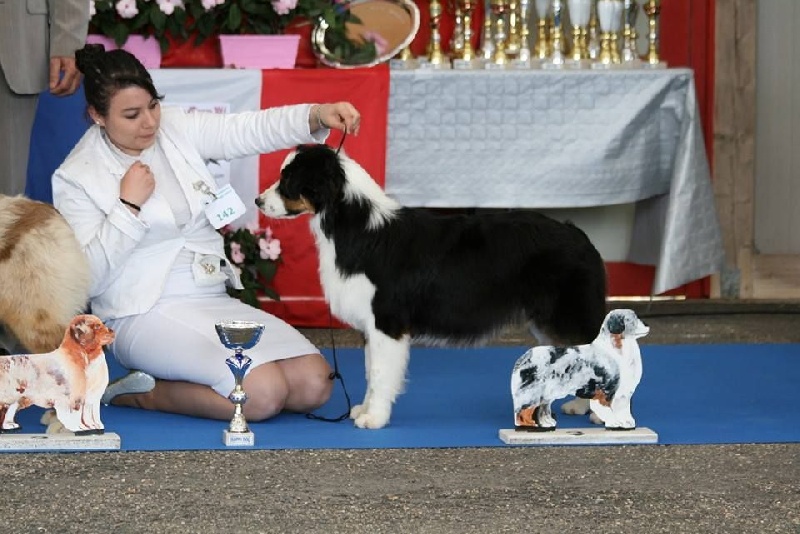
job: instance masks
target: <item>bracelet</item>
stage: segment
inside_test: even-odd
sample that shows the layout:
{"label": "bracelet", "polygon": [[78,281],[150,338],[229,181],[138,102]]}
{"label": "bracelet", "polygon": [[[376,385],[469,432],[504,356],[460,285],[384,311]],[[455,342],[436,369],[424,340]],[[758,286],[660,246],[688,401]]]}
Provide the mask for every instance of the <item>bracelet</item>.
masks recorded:
{"label": "bracelet", "polygon": [[141,212],[141,207],[138,205],[134,203],[128,201],[120,197],[119,199],[122,204],[129,207],[134,209],[138,212]]}
{"label": "bracelet", "polygon": [[316,118],[318,123],[318,127],[321,129],[328,129],[328,127],[323,121],[321,117],[321,112],[322,104],[318,104],[316,110]]}

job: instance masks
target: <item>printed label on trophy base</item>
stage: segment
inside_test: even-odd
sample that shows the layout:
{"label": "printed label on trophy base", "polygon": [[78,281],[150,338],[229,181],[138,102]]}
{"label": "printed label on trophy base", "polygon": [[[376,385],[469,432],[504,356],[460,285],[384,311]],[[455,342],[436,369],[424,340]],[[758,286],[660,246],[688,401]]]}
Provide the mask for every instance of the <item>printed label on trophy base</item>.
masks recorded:
{"label": "printed label on trophy base", "polygon": [[253,432],[232,432],[226,429],[223,432],[223,443],[229,447],[247,447],[255,445],[255,437]]}
{"label": "printed label on trophy base", "polygon": [[419,69],[426,70],[448,70],[452,68],[449,61],[441,63],[433,63],[429,61],[419,62]]}
{"label": "printed label on trophy base", "polygon": [[483,64],[482,60],[476,59],[472,60],[458,59],[452,59],[452,68],[455,70],[470,70],[479,69],[483,68]]}
{"label": "printed label on trophy base", "polygon": [[592,66],[592,61],[588,59],[583,59],[579,60],[567,60],[565,66],[570,69],[577,70],[586,69],[590,69]]}
{"label": "printed label on trophy base", "polygon": [[547,70],[562,70],[566,68],[566,62],[556,62],[548,61],[542,63],[541,68]]}
{"label": "printed label on trophy base", "polygon": [[620,69],[621,65],[612,63],[596,62],[591,65],[591,68],[597,70],[611,70]]}
{"label": "printed label on trophy base", "polygon": [[658,443],[658,435],[651,429],[643,427],[626,430],[612,430],[601,427],[590,427],[588,428],[560,428],[550,431],[521,431],[513,429],[500,429],[499,438],[508,445],[567,445],[653,444]]}
{"label": "printed label on trophy base", "polygon": [[500,64],[492,62],[489,62],[484,65],[484,69],[487,70],[505,70],[508,68],[508,64],[504,63]]}
{"label": "printed label on trophy base", "polygon": [[646,69],[664,69],[668,68],[668,66],[666,62],[661,61],[657,63],[650,63],[646,61],[642,62],[642,67]]}
{"label": "printed label on trophy base", "polygon": [[510,68],[516,70],[527,70],[532,68],[532,64],[530,59],[520,59],[518,58],[511,61],[509,65]]}
{"label": "printed label on trophy base", "polygon": [[411,70],[415,69],[419,67],[419,62],[416,60],[390,59],[389,65],[391,70]]}

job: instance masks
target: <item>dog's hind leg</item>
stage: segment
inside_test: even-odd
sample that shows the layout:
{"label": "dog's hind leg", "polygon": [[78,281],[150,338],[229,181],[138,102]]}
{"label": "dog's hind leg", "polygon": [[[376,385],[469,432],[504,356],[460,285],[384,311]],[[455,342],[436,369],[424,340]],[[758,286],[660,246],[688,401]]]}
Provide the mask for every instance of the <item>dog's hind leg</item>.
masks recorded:
{"label": "dog's hind leg", "polygon": [[367,380],[366,409],[359,407],[358,414],[355,418],[355,426],[362,428],[377,429],[385,426],[389,421],[391,415],[392,405],[398,394],[402,392],[405,381],[405,376],[410,350],[410,339],[406,334],[399,339],[393,339],[377,329],[374,329],[366,335],[369,354],[369,367]]}

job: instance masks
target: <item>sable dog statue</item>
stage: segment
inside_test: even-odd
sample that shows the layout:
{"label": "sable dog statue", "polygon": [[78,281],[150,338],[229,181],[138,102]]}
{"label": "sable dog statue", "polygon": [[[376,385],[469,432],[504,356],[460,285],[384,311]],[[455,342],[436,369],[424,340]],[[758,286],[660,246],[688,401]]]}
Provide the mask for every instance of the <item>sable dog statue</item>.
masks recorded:
{"label": "sable dog statue", "polygon": [[59,347],[52,352],[41,354],[0,356],[0,432],[16,431],[20,428],[14,420],[17,411],[35,405],[45,408],[54,408],[56,415],[65,428],[73,432],[102,433],[104,428],[100,418],[100,400],[108,382],[108,370],[103,347],[113,341],[115,334],[94,315],[79,315],[72,320]]}
{"label": "sable dog statue", "polygon": [[0,350],[4,347],[10,352],[44,353],[55,349],[61,341],[65,329],[73,317],[85,310],[90,284],[90,271],[88,262],[71,228],[52,205],[19,196],[15,197],[0,195]]}

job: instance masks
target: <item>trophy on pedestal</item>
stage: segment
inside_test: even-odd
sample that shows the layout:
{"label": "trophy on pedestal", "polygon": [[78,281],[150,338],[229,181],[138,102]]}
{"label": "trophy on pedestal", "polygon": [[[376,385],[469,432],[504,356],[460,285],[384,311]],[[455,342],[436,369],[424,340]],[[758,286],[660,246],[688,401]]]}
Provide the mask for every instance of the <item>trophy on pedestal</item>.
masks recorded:
{"label": "trophy on pedestal", "polygon": [[472,38],[473,34],[472,27],[473,13],[476,6],[475,0],[455,0],[456,11],[460,13],[460,23],[457,23],[456,33],[460,33],[460,38],[461,44],[457,56],[452,61],[453,68],[458,69],[470,69],[479,67],[480,61],[472,44]]}
{"label": "trophy on pedestal", "polygon": [[563,68],[566,62],[566,41],[564,31],[564,5],[563,0],[552,0],[552,17],[551,40],[552,49],[550,57],[542,63],[542,68],[549,69],[556,69]]}
{"label": "trophy on pedestal", "polygon": [[528,20],[530,13],[530,0],[518,0],[516,5],[517,7],[517,15],[515,19],[517,23],[518,27],[517,33],[519,37],[519,50],[511,65],[516,68],[525,69],[530,68],[531,64],[530,33],[530,29]]}
{"label": "trophy on pedestal", "polygon": [[600,52],[597,62],[592,65],[592,68],[603,69],[613,68],[615,64],[620,62],[620,57],[618,51],[615,47],[617,43],[613,36],[615,28],[619,29],[619,22],[615,20],[621,15],[621,3],[619,3],[620,11],[618,11],[617,7],[618,2],[615,0],[598,0],[597,5],[597,13],[601,32],[601,43]]}
{"label": "trophy on pedestal", "polygon": [[264,329],[264,325],[256,322],[246,321],[225,321],[214,324],[221,343],[226,347],[234,350],[234,355],[226,359],[226,363],[233,374],[236,385],[228,397],[234,405],[234,414],[228,429],[223,430],[223,441],[226,446],[251,446],[255,444],[254,433],[250,431],[243,412],[243,406],[247,400],[247,396],[242,386],[243,379],[252,361],[243,351],[254,347],[259,341]]}
{"label": "trophy on pedestal", "polygon": [[442,3],[438,0],[430,0],[429,4],[430,22],[430,39],[428,47],[428,52],[426,60],[420,62],[420,67],[434,69],[448,69],[451,67],[450,60],[443,52],[441,43],[440,22],[443,11]]}
{"label": "trophy on pedestal", "polygon": [[590,62],[587,39],[588,35],[588,27],[590,20],[592,9],[592,0],[568,0],[568,7],[572,28],[572,47],[568,62],[572,67],[581,68],[588,67]]}
{"label": "trophy on pedestal", "polygon": [[534,0],[534,6],[536,11],[537,21],[537,32],[533,55],[536,60],[542,61],[546,60],[550,55],[551,51],[551,45],[548,33],[549,29],[548,26],[549,0]]}
{"label": "trophy on pedestal", "polygon": [[622,62],[629,67],[636,67],[641,66],[641,60],[639,56],[637,44],[638,34],[635,27],[638,13],[638,5],[637,0],[624,0],[623,14],[624,22],[623,31]]}
{"label": "trophy on pedestal", "polygon": [[492,58],[494,54],[493,23],[491,9],[491,0],[484,0],[484,18],[481,36],[481,44],[479,52],[480,61],[484,64],[488,63]]}
{"label": "trophy on pedestal", "polygon": [[508,5],[505,0],[491,0],[491,9],[493,17],[494,27],[493,40],[494,38],[494,52],[490,61],[485,64],[485,68],[490,69],[504,69],[508,65],[509,60],[505,50],[508,36],[506,25],[506,16],[508,9]]}
{"label": "trophy on pedestal", "polygon": [[648,52],[645,59],[645,67],[652,68],[665,68],[667,63],[662,62],[659,56],[659,48],[660,32],[659,19],[661,7],[660,0],[648,0],[643,3],[642,7],[644,12],[648,18]]}

